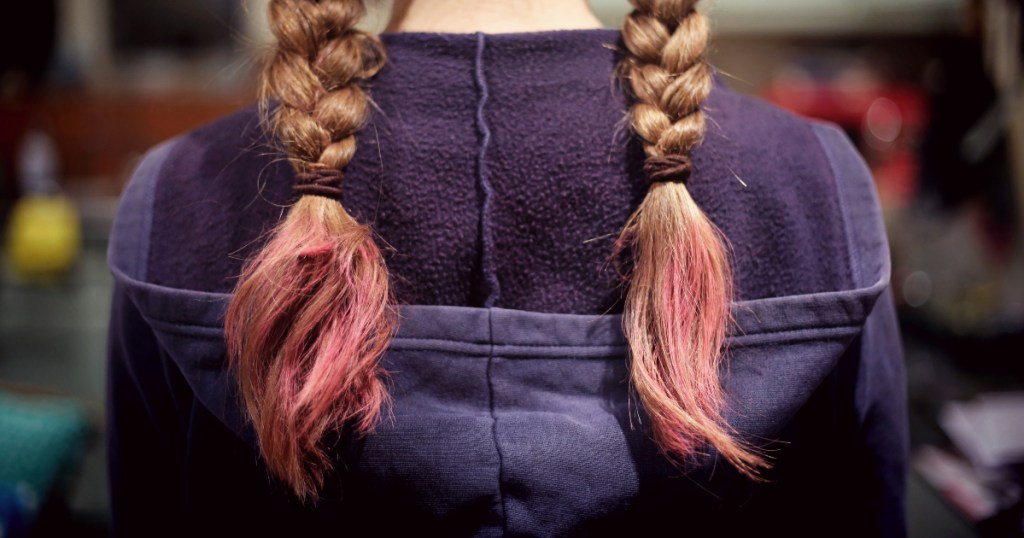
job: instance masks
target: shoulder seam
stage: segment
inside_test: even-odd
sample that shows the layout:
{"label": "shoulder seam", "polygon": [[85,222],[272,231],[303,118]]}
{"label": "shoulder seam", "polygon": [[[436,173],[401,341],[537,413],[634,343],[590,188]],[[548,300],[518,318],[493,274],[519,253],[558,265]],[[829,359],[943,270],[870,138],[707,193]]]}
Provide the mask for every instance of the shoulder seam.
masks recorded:
{"label": "shoulder seam", "polygon": [[836,169],[835,157],[823,137],[826,134],[822,131],[831,131],[836,134],[841,134],[837,126],[817,120],[810,119],[808,124],[816,139],[819,147],[827,161],[835,195],[841,214],[844,238],[846,245],[846,265],[855,288],[863,285],[863,274],[859,263],[855,263],[853,232],[851,228],[851,217],[847,203],[839,185],[839,175]]}
{"label": "shoulder seam", "polygon": [[117,268],[126,275],[144,282],[148,274],[148,263],[152,229],[152,210],[164,163],[181,137],[176,137],[160,143],[147,151],[137,166],[123,192],[116,217],[111,232],[110,242],[108,246],[108,265],[112,268]]}

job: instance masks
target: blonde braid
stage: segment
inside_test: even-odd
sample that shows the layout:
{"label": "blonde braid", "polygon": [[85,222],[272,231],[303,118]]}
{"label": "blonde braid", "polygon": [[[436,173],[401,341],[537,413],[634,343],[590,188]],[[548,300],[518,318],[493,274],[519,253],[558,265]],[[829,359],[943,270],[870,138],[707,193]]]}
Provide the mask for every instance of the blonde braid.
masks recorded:
{"label": "blonde braid", "polygon": [[271,28],[278,41],[277,53],[265,71],[261,86],[261,95],[265,101],[275,97],[279,103],[272,121],[273,128],[286,149],[298,172],[321,167],[342,171],[355,154],[355,135],[368,118],[368,99],[360,83],[376,74],[385,62],[384,48],[378,37],[355,29],[355,24],[364,14],[365,9],[361,1],[343,0],[326,1],[300,0],[274,0],[269,5]]}
{"label": "blonde braid", "polygon": [[618,67],[635,100],[630,110],[631,127],[643,142],[647,158],[645,169],[651,184],[644,201],[628,221],[614,248],[615,259],[629,249],[632,263],[623,313],[623,328],[631,347],[631,377],[637,393],[651,418],[653,438],[668,456],[679,463],[688,460],[708,442],[741,472],[755,479],[759,468],[768,467],[766,460],[734,435],[722,415],[726,402],[719,375],[732,289],[731,271],[722,235],[693,201],[685,185],[692,171],[691,152],[702,142],[706,122],[701,106],[710,93],[712,81],[704,55],[709,37],[708,19],[695,9],[696,0],[634,0],[635,9],[625,20],[622,35],[627,51]]}
{"label": "blonde braid", "polygon": [[369,226],[356,222],[340,203],[343,172],[356,151],[356,133],[368,119],[368,99],[360,83],[378,72],[386,59],[380,39],[354,28],[366,9],[361,0],[270,0],[269,9],[270,26],[279,43],[264,73],[261,88],[262,103],[276,102],[269,123],[296,170],[295,190],[302,195],[273,233],[265,248],[245,265],[226,314],[225,329],[229,356],[269,470],[302,498],[314,498],[332,464],[322,445],[325,436],[350,424],[358,433],[370,432],[389,400],[378,363],[397,325],[388,273]]}

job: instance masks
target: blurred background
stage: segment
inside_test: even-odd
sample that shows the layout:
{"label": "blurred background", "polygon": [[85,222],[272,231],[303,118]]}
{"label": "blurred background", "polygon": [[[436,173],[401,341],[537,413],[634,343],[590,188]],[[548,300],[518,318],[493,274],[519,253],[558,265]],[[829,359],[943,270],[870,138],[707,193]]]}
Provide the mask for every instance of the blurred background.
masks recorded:
{"label": "blurred background", "polygon": [[[1024,406],[1024,94],[1021,0],[718,0],[705,3],[716,29],[711,59],[734,89],[764,98],[800,114],[839,123],[855,141],[873,169],[889,229],[893,261],[892,285],[899,304],[908,371],[913,453],[909,506],[911,536],[1023,536]],[[0,536],[106,535],[108,524],[103,439],[104,351],[111,279],[104,262],[106,239],[120,192],[141,153],[154,144],[253,102],[259,53],[268,41],[262,0],[39,0],[11,4],[0,26],[0,433]],[[608,27],[618,27],[628,8],[626,0],[590,0]],[[383,1],[368,18],[367,27],[379,31],[390,7]]]}

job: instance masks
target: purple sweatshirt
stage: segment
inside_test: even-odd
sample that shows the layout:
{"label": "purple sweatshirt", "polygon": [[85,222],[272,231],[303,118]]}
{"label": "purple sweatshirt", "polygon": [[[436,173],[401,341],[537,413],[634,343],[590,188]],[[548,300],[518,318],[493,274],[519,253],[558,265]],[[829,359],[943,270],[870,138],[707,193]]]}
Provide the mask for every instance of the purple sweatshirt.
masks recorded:
{"label": "purple sweatshirt", "polygon": [[383,362],[392,375],[393,418],[366,439],[342,435],[335,441],[338,470],[319,504],[303,507],[267,476],[224,359],[223,313],[241,266],[293,201],[292,172],[250,108],[160,145],[147,154],[124,194],[111,239],[109,262],[116,279],[110,334],[108,424],[114,520],[117,533],[243,534],[434,531],[442,535],[602,535],[665,528],[725,535],[800,533],[898,536],[905,533],[906,409],[902,355],[889,287],[888,249],[870,173],[845,135],[834,126],[806,121],[726,88],[719,78],[706,104],[708,135],[694,154],[693,197],[729,239],[737,287],[724,381],[732,404],[728,419],[743,436],[773,451],[776,464],[765,483],[750,483],[712,453],[689,470],[671,467],[650,442],[646,416],[629,401],[620,289],[608,257],[615,238],[646,192],[642,147],[624,123],[628,102],[613,78],[617,29],[505,34],[383,34],[391,60],[368,88],[376,107],[346,174],[343,204],[359,221],[373,224],[396,290],[402,321]]}

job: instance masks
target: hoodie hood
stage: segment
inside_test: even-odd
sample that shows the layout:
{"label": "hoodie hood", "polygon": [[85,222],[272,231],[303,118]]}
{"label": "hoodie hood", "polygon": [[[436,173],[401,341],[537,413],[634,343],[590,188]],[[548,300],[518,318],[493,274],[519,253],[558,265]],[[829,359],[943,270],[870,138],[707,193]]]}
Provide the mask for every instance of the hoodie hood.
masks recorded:
{"label": "hoodie hood", "polygon": [[[860,332],[876,301],[889,285],[890,265],[887,240],[870,175],[859,156],[851,152],[848,140],[837,128],[821,124],[813,127],[834,163],[836,177],[857,179],[836,184],[844,212],[841,216],[848,239],[846,250],[856,287],[815,293],[734,302],[731,309],[735,322],[730,328],[727,345],[729,350],[727,387],[740,406],[733,418],[737,429],[768,438],[798,410]],[[117,282],[122,285],[196,392],[197,399],[236,433],[252,440],[240,413],[224,357],[223,316],[231,295],[162,286],[145,280],[154,180],[174,145],[174,140],[149,152],[124,195],[111,238],[108,261]],[[490,349],[511,353],[528,346],[531,353],[545,353],[545,345],[554,346],[553,354],[564,353],[564,345],[579,346],[583,356],[626,356],[626,341],[621,331],[621,314],[594,315],[558,314],[511,309],[419,304],[399,306],[401,323],[391,346],[395,350],[423,347],[440,351],[466,351],[488,354]]]}

